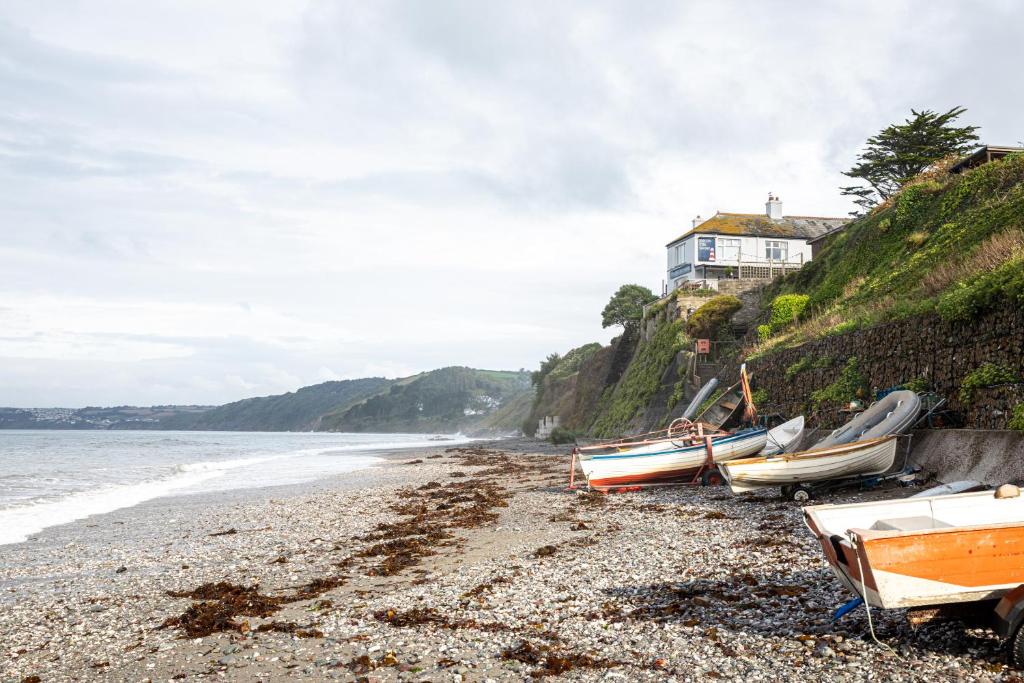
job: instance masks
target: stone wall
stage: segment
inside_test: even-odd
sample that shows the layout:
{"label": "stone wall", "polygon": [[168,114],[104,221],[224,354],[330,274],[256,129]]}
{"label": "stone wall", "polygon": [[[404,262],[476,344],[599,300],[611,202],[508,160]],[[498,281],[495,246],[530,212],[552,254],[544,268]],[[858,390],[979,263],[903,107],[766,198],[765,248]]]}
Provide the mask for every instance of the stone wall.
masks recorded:
{"label": "stone wall", "polygon": [[[754,387],[767,390],[768,404],[759,407],[761,412],[788,415],[806,414],[811,426],[839,427],[849,416],[839,412],[839,406],[824,406],[813,414],[809,412],[811,393],[834,382],[849,356],[857,356],[859,369],[874,391],[894,386],[916,378],[925,378],[933,391],[949,400],[947,408],[961,415],[967,428],[1004,429],[1014,406],[1024,400],[1024,387],[1017,385],[979,390],[972,405],[961,405],[958,395],[963,378],[985,362],[1002,364],[1024,376],[1024,309],[1013,305],[1006,305],[968,322],[947,322],[935,315],[916,317],[825,338],[750,361],[749,367],[754,374]],[[832,367],[806,370],[787,379],[785,370],[806,356],[816,360],[828,357],[833,361]]]}

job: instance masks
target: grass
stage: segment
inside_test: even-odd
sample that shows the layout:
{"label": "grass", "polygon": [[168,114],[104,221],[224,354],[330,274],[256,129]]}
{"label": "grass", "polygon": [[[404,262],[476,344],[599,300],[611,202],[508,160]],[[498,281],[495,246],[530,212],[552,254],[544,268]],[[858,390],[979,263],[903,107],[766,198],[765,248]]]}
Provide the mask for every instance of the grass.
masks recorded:
{"label": "grass", "polygon": [[1024,154],[1015,154],[957,175],[931,173],[908,184],[898,195],[827,240],[819,256],[799,271],[779,279],[765,293],[766,301],[793,294],[808,297],[797,322],[780,328],[769,323],[770,335],[760,331],[761,338],[749,352],[755,358],[808,341],[910,316],[937,312],[947,319],[960,320],[978,315],[1005,300],[1024,304]]}

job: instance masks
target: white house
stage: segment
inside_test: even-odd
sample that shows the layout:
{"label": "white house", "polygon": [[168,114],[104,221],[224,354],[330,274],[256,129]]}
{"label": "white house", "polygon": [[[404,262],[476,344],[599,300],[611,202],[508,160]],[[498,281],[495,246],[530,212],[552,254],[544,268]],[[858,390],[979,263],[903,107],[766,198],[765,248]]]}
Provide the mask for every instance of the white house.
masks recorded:
{"label": "white house", "polygon": [[716,287],[720,278],[769,278],[798,269],[812,258],[810,240],[848,222],[850,218],[837,218],[802,216],[783,216],[781,200],[770,194],[763,214],[718,213],[705,221],[698,216],[693,222],[692,229],[666,245],[668,253],[668,289],[673,290],[685,284],[693,286],[702,281],[709,287]]}

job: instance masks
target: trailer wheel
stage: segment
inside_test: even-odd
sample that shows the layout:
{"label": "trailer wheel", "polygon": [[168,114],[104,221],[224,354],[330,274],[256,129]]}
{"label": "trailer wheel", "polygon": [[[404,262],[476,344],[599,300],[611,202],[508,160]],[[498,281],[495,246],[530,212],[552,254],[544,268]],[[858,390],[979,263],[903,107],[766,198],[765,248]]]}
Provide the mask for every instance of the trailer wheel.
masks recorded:
{"label": "trailer wheel", "polygon": [[724,484],[724,479],[721,473],[717,470],[709,470],[711,471],[704,472],[701,479],[702,486],[718,486]]}
{"label": "trailer wheel", "polygon": [[1024,627],[1018,627],[1017,633],[1011,642],[1011,650],[1010,657],[1012,666],[1019,669],[1024,667]]}
{"label": "trailer wheel", "polygon": [[791,494],[791,498],[794,502],[801,503],[805,503],[811,500],[813,496],[811,490],[806,486],[801,484],[794,487]]}

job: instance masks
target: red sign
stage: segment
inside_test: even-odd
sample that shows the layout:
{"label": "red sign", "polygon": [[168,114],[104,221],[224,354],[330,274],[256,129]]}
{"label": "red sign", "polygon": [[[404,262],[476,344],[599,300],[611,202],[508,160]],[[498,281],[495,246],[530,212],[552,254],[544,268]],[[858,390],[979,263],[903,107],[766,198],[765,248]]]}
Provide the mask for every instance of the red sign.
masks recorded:
{"label": "red sign", "polygon": [[696,353],[701,354],[706,354],[710,352],[710,339],[697,339],[696,342]]}

